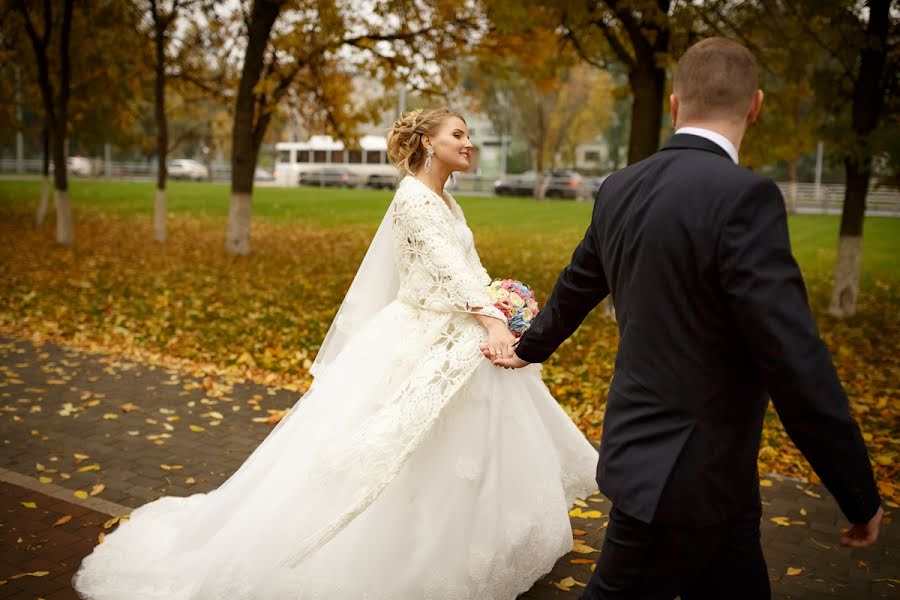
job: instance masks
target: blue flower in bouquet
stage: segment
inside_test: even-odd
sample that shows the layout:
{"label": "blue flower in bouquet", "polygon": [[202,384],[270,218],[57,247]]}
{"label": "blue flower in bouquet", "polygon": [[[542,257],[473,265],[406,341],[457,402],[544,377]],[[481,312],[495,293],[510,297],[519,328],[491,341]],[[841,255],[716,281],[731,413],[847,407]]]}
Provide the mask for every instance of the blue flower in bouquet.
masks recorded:
{"label": "blue flower in bouquet", "polygon": [[526,285],[518,280],[508,279],[496,279],[487,286],[489,296],[494,306],[503,313],[507,320],[510,331],[517,337],[521,336],[530,326],[539,309],[533,291]]}

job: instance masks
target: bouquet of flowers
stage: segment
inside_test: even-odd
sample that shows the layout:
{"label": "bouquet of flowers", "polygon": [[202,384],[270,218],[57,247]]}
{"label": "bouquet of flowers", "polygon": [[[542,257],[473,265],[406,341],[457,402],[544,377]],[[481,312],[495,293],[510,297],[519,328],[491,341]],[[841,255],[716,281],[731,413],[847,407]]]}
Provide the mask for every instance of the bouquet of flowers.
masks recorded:
{"label": "bouquet of flowers", "polygon": [[539,310],[534,293],[528,286],[518,280],[510,279],[495,279],[487,286],[489,296],[494,306],[506,316],[509,329],[516,337],[520,337],[530,326],[533,319],[537,314]]}

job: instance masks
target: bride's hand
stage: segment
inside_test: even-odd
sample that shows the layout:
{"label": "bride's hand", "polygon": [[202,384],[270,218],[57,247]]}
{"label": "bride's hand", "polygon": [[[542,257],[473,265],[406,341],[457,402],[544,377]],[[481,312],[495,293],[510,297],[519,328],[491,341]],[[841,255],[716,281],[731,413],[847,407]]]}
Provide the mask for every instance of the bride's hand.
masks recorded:
{"label": "bride's hand", "polygon": [[518,339],[510,332],[505,323],[497,319],[489,319],[494,322],[485,324],[488,336],[487,342],[481,346],[481,350],[485,357],[493,361],[513,357]]}

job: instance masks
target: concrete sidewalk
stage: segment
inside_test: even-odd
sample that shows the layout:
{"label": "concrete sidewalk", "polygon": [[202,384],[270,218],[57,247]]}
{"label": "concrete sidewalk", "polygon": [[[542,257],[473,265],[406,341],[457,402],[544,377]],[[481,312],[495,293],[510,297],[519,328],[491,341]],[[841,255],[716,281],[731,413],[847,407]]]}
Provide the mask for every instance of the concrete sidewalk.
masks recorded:
{"label": "concrete sidewalk", "polygon": [[[182,496],[214,489],[229,477],[272,428],[263,422],[269,410],[288,408],[298,399],[296,392],[246,383],[233,384],[222,379],[191,377],[173,370],[69,350],[48,343],[38,347],[27,341],[0,337],[0,437],[3,449],[0,464],[0,542],[3,548],[0,565],[0,598],[75,598],[68,579],[101,536],[116,528],[111,520],[148,501],[166,495]],[[764,503],[762,534],[774,598],[900,598],[900,533],[889,508],[879,545],[863,552],[839,547],[839,530],[846,522],[825,489],[771,476],[762,491]],[[577,598],[601,546],[610,507],[605,498],[593,496],[576,508],[572,518],[577,550],[560,559],[553,571],[523,595],[523,599]]]}

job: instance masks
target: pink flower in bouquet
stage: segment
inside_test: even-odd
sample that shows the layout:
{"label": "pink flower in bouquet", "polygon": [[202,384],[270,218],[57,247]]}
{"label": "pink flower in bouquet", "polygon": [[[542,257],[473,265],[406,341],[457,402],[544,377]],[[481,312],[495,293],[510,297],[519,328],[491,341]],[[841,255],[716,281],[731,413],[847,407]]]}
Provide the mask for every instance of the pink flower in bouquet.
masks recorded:
{"label": "pink flower in bouquet", "polygon": [[499,310],[507,317],[509,329],[516,337],[520,337],[530,326],[533,319],[537,314],[539,309],[533,291],[528,286],[521,282],[513,279],[496,279],[488,285],[488,293],[493,304]]}

